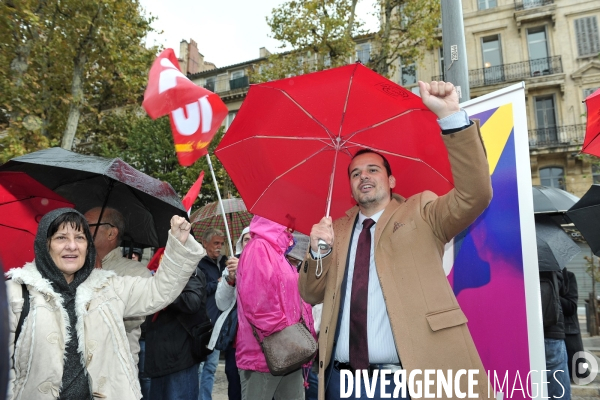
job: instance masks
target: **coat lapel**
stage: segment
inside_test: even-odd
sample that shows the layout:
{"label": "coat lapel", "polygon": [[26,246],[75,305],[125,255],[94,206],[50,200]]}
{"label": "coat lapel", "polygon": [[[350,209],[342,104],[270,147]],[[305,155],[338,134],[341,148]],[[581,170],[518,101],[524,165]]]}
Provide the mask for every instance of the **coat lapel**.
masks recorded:
{"label": "coat lapel", "polygon": [[394,193],[392,200],[385,209],[383,213],[376,224],[375,235],[374,239],[376,244],[378,243],[385,228],[396,211],[401,204],[405,201],[403,197]]}
{"label": "coat lapel", "polygon": [[336,288],[340,288],[343,280],[350,246],[350,242],[352,235],[355,220],[359,211],[358,207],[354,207],[347,211],[347,215],[342,222],[345,225],[341,227],[335,232],[339,236],[336,242],[338,244],[335,250],[337,252],[336,279]]}

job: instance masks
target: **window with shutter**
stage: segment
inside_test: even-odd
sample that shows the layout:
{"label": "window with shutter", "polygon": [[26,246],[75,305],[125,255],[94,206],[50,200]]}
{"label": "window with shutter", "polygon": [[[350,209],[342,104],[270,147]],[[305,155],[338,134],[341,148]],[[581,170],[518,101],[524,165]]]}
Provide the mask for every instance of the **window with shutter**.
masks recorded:
{"label": "window with shutter", "polygon": [[598,28],[597,18],[593,16],[591,17],[586,17],[575,20],[575,28],[578,51],[578,55],[581,57],[600,53],[600,40]]}

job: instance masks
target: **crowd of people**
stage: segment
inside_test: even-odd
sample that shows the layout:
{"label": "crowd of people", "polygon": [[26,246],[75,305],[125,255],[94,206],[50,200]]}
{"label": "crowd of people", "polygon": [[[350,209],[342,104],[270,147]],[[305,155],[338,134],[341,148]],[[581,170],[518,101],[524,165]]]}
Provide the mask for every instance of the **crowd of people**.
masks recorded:
{"label": "crowd of people", "polygon": [[[488,163],[478,128],[458,106],[458,96],[452,84],[441,82],[419,83],[423,102],[437,116],[452,167],[455,188],[441,197],[425,191],[407,199],[392,193],[397,181],[384,155],[367,149],[356,152],[347,170],[356,207],[334,222],[327,216],[313,226],[309,236],[294,233],[292,229],[256,215],[239,236],[234,255],[224,255],[225,234],[214,227],[190,236],[190,222],[174,215],[166,247],[154,274],[140,262],[142,250],[120,247],[125,227],[124,217],[114,208],[94,208],[82,214],[72,209],[57,209],[41,218],[35,242],[35,261],[7,273],[10,356],[9,399],[141,399],[211,400],[218,361],[224,358],[229,399],[258,400],[341,399],[341,371],[442,369],[478,371],[480,378],[486,374],[462,313],[441,265],[445,244],[475,220],[489,204],[492,194]],[[273,374],[262,341],[300,322],[318,343],[318,353],[301,367],[285,375]],[[491,397],[485,378],[472,389],[460,382],[462,391],[475,391],[481,399]],[[374,398],[395,392],[397,381],[384,388],[376,387]],[[368,398],[364,385],[354,398]]]}

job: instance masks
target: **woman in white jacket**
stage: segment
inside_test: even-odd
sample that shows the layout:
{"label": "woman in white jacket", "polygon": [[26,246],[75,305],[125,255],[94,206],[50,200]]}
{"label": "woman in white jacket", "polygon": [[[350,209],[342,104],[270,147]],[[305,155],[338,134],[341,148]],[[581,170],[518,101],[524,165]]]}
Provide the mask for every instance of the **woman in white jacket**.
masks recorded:
{"label": "woman in white jacket", "polygon": [[[189,234],[190,223],[177,215],[172,218],[166,250],[159,269],[154,277],[117,277],[114,272],[94,268],[96,254],[89,228],[84,216],[72,209],[59,209],[50,212],[41,219],[34,244],[35,262],[26,264],[23,268],[10,270],[7,275],[11,280],[7,282],[9,303],[10,349],[12,357],[8,399],[87,399],[98,398],[139,400],[141,396],[136,367],[132,359],[122,318],[149,315],[167,306],[179,295],[205,251]],[[15,332],[24,303],[22,286],[28,290],[30,307],[15,346]]]}

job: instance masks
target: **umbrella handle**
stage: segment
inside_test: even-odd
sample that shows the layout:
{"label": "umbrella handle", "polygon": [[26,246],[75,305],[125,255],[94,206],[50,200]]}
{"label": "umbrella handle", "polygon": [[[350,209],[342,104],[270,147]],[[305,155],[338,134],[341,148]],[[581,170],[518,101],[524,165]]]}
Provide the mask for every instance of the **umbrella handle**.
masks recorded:
{"label": "umbrella handle", "polygon": [[319,239],[318,244],[318,246],[320,250],[324,250],[329,251],[331,248],[331,246],[324,241],[325,240]]}

